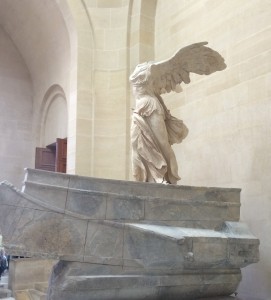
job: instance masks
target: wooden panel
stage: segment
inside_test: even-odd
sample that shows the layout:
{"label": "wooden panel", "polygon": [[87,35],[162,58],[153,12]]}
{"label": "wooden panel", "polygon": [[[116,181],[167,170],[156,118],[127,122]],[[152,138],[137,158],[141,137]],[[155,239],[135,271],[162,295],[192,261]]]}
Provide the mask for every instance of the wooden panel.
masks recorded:
{"label": "wooden panel", "polygon": [[35,164],[35,168],[49,171],[55,171],[55,152],[53,149],[45,148],[41,148],[37,147],[36,149]]}
{"label": "wooden panel", "polygon": [[67,138],[63,139],[57,138],[56,145],[56,160],[55,171],[58,172],[66,173],[67,155]]}

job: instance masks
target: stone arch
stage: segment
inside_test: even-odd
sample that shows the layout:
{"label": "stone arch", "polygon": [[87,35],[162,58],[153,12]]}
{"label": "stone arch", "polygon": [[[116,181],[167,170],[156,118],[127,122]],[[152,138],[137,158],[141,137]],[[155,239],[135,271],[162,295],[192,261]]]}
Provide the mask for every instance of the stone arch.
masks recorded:
{"label": "stone arch", "polygon": [[40,146],[44,147],[49,144],[55,142],[56,138],[67,138],[67,131],[68,117],[66,96],[62,87],[56,84],[50,87],[45,94],[41,106],[40,114],[41,118],[40,127],[39,142]]}

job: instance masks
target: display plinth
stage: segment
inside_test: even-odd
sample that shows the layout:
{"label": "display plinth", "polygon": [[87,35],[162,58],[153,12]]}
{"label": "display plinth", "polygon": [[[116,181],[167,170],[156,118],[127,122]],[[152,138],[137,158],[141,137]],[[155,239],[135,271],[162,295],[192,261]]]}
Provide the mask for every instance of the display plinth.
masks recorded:
{"label": "display plinth", "polygon": [[7,182],[2,182],[0,186],[0,225],[5,245],[10,254],[31,257],[59,259],[59,263],[54,267],[49,287],[49,300],[130,299],[195,299],[212,296],[227,296],[235,292],[241,279],[240,268],[259,261],[259,240],[251,234],[245,224],[239,222],[240,206],[240,189],[196,187],[156,184],[92,178],[27,169],[23,190],[19,191]]}

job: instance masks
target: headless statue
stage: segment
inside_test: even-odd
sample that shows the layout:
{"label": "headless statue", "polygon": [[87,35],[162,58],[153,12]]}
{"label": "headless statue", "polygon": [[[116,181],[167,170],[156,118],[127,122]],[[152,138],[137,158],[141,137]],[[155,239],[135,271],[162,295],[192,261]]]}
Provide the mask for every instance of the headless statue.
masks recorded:
{"label": "headless statue", "polygon": [[203,42],[190,45],[181,49],[170,59],[156,63],[157,62],[147,62],[137,65],[134,71],[129,78],[133,88],[133,92],[136,102],[136,106],[132,116],[131,134],[132,152],[132,163],[133,175],[136,181],[164,183],[169,184],[176,184],[180,178],[178,174],[178,167],[175,155],[172,149],[171,145],[175,143],[180,143],[188,135],[188,130],[183,121],[172,116],[163,101],[161,94],[173,91],[177,92],[181,91],[180,84],[183,82],[187,84],[190,82],[189,73],[191,72],[202,75],[207,75],[226,68],[224,61],[220,54],[210,48],[205,46],[208,42]]}

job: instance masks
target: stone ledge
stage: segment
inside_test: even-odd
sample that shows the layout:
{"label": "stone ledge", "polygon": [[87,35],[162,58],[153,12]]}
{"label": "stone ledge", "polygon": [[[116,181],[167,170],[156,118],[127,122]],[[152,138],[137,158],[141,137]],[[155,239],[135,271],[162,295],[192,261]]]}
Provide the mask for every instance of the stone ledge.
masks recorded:
{"label": "stone ledge", "polygon": [[177,185],[166,185],[154,183],[150,183],[109,179],[89,177],[52,172],[27,168],[25,177],[24,182],[30,181],[33,182],[56,186],[60,186],[73,189],[97,191],[115,193],[121,195],[126,195],[149,196],[163,198],[167,198],[180,200],[180,195],[186,199],[187,199],[187,194],[191,194],[191,190],[200,195],[206,195],[211,198],[221,201],[226,201],[240,203],[240,195],[241,189],[237,188],[206,187],[197,187]]}

